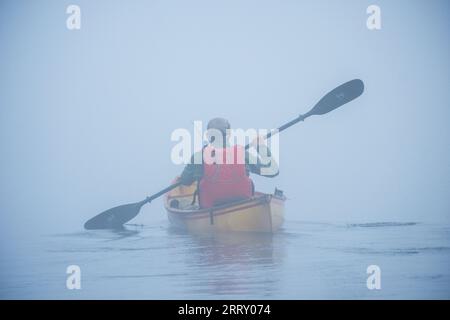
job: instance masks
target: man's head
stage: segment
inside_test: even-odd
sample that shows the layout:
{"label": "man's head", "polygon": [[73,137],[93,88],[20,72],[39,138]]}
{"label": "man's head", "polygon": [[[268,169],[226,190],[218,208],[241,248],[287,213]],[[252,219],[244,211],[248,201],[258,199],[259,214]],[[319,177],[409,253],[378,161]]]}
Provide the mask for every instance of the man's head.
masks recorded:
{"label": "man's head", "polygon": [[209,121],[207,125],[207,129],[215,129],[220,131],[225,135],[226,135],[227,131],[225,130],[230,129],[230,125],[227,119],[221,118],[217,117],[219,118],[214,118]]}
{"label": "man's head", "polygon": [[222,138],[225,139],[227,135],[227,130],[231,129],[230,128],[230,124],[227,119],[221,118],[214,118],[209,121],[207,125],[207,129],[210,133],[208,134],[210,142],[212,142],[215,140],[216,132],[220,132],[222,134]]}

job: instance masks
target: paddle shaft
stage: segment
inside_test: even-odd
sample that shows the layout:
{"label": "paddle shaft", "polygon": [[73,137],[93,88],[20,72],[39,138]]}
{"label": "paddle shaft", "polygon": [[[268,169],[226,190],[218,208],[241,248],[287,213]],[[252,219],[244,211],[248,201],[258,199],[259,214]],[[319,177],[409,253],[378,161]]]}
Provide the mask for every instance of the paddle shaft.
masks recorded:
{"label": "paddle shaft", "polygon": [[[279,133],[288,128],[307,118],[312,115],[322,115],[327,113],[357,98],[363,93],[364,89],[364,83],[358,79],[354,79],[343,84],[337,87],[331,91],[326,94],[310,111],[305,114],[299,116],[295,119],[281,126],[276,130],[271,131],[263,138],[268,140],[273,134]],[[251,144],[247,144],[245,147],[246,150],[250,148]]]}
{"label": "paddle shaft", "polygon": [[177,182],[173,184],[160,191],[156,193],[151,196],[150,196],[145,199],[145,203],[149,203],[153,200],[176,188],[181,185],[181,182]]}
{"label": "paddle shaft", "polygon": [[[300,115],[300,116],[281,126],[277,128],[277,130],[270,131],[269,133],[265,135],[264,139],[268,139],[275,134],[279,133],[305,119],[305,118],[310,115]],[[251,144],[247,144],[245,147],[246,150],[250,148]]]}

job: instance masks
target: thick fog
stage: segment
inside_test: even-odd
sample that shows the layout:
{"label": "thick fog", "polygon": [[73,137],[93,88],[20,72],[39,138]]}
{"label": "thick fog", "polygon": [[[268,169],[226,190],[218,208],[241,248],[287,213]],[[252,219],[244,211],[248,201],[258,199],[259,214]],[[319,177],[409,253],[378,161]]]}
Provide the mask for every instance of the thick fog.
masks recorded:
{"label": "thick fog", "polygon": [[[449,54],[450,9],[448,1],[375,1],[381,7],[382,29],[370,31],[366,26],[368,1],[87,1],[4,1],[0,6],[0,140],[1,146],[0,227],[2,248],[13,246],[17,239],[28,235],[82,230],[85,220],[115,205],[141,200],[167,186],[184,168],[171,162],[170,153],[175,143],[169,137],[176,128],[193,129],[193,122],[219,116],[228,118],[234,128],[274,128],[308,111],[326,92],[351,79],[360,78],[365,82],[365,92],[360,98],[324,116],[314,116],[282,133],[280,137],[280,175],[272,179],[253,177],[258,189],[271,193],[276,186],[287,194],[286,220],[362,222],[391,221],[449,222],[450,161]],[[155,223],[166,220],[161,198],[146,206],[134,222]],[[72,3],[81,7],[81,30],[68,30],[66,9]]]}

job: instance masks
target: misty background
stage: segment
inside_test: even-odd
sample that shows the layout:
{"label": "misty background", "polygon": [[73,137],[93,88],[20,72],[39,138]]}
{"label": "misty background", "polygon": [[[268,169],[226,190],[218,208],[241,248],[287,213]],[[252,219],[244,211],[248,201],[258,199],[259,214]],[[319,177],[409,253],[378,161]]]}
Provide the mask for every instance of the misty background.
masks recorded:
{"label": "misty background", "polygon": [[[115,205],[141,200],[167,186],[183,169],[170,161],[171,132],[179,127],[193,130],[193,120],[207,121],[216,116],[226,117],[234,128],[274,128],[309,110],[326,92],[351,79],[361,78],[367,87],[362,97],[325,116],[312,117],[281,134],[280,175],[273,179],[253,177],[259,190],[270,192],[277,186],[287,194],[286,220],[368,222],[388,221],[449,222],[450,161],[449,50],[450,11],[448,1],[196,1],[74,1],[3,1],[0,5],[0,180],[0,226],[2,255],[18,246],[22,239],[40,234],[82,230],[83,223],[96,214]],[[146,206],[133,222],[151,224],[166,220],[161,198]],[[381,7],[382,30],[371,31],[366,28],[366,8],[373,3]],[[66,9],[71,3],[81,7],[81,30],[70,31],[66,27]]]}

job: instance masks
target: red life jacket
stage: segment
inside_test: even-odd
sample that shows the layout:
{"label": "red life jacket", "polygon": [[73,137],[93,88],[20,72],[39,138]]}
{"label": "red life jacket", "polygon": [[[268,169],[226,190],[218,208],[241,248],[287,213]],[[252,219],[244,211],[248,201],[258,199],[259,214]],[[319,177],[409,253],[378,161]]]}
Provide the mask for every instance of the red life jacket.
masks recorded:
{"label": "red life jacket", "polygon": [[[236,200],[251,198],[253,191],[253,184],[246,171],[245,160],[245,149],[241,146],[236,146],[229,148],[215,148],[211,146],[204,147],[203,156],[203,176],[199,184],[199,201],[201,208],[209,208],[220,203]],[[221,163],[217,160],[222,159]]]}

